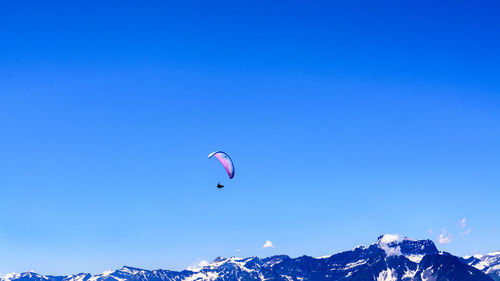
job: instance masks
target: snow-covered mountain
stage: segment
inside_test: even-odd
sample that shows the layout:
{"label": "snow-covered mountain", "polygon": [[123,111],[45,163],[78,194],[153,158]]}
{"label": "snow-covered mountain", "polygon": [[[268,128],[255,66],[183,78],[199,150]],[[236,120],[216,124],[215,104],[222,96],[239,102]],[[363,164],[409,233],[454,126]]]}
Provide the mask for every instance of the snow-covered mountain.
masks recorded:
{"label": "snow-covered mountain", "polygon": [[463,262],[476,268],[482,271],[492,277],[495,281],[500,281],[500,251],[496,251],[485,255],[481,255],[467,256],[462,258]]}
{"label": "snow-covered mountain", "polygon": [[368,246],[359,246],[351,250],[329,256],[317,258],[306,256],[292,258],[284,255],[274,256],[262,259],[257,257],[241,258],[225,258],[219,257],[212,262],[195,269],[181,271],[157,270],[146,270],[130,267],[124,267],[118,270],[108,271],[98,275],[93,275],[83,273],[69,276],[43,276],[32,272],[5,276],[2,281],[192,281],[199,280],[222,281],[316,281],[324,280],[361,281],[388,281],[405,280],[426,281],[430,280],[493,281],[490,277],[474,267],[464,263],[457,257],[444,252],[439,252],[431,240],[415,240],[407,238],[401,239],[396,235],[383,235],[378,238],[377,242]]}

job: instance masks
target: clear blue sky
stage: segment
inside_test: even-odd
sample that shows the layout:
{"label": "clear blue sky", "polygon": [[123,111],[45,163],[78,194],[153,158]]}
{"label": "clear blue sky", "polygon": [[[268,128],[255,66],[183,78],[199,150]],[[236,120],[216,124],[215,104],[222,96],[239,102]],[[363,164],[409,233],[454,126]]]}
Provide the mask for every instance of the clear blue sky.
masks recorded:
{"label": "clear blue sky", "polygon": [[[218,256],[323,255],[374,242],[380,233],[395,233],[416,238],[430,238],[437,242],[444,227],[451,242],[437,247],[461,255],[500,250],[500,28],[499,1],[332,1],[304,3],[289,1],[210,2],[202,1],[107,1],[79,1],[43,2],[3,1],[0,10],[0,274],[33,270],[44,274],[96,273],[126,265],[148,268],[182,269],[197,261]],[[221,166],[205,157],[217,148],[229,152],[236,164],[236,177],[222,190],[215,189]],[[277,248],[261,248],[269,239]],[[465,216],[465,228],[458,223]]]}

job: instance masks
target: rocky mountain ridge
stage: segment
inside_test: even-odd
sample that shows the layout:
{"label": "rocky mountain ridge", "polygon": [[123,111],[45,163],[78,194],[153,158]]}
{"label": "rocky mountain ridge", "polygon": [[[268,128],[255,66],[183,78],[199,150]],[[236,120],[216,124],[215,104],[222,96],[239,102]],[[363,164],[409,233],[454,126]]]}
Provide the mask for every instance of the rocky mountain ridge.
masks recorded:
{"label": "rocky mountain ridge", "polygon": [[[46,276],[31,272],[19,274],[13,274],[3,277],[1,281],[193,281],[197,280],[218,281],[318,281],[326,280],[333,281],[341,280],[358,281],[392,281],[403,280],[428,281],[432,280],[489,281],[494,280],[479,268],[492,259],[470,259],[460,258],[445,252],[440,252],[431,240],[416,240],[408,238],[401,239],[396,235],[383,235],[378,238],[376,243],[366,246],[359,246],[351,250],[320,258],[305,256],[294,258],[285,255],[281,255],[264,258],[253,257],[243,258],[217,258],[213,261],[196,269],[178,271],[162,270],[148,270],[125,266],[121,269],[110,271],[95,275],[84,273],[66,276]],[[491,269],[496,267],[489,264],[483,268]]]}

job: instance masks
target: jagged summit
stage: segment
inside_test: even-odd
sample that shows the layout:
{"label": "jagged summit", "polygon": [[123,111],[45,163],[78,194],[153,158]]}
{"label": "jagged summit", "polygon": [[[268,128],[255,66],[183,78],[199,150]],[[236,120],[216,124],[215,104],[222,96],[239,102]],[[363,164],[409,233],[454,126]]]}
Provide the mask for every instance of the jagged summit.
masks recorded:
{"label": "jagged summit", "polygon": [[213,263],[216,263],[221,262],[226,260],[226,258],[220,256],[216,258],[213,260]]}
{"label": "jagged summit", "polygon": [[500,281],[500,251],[496,251],[488,254],[482,255],[477,254],[472,256],[467,256],[462,258],[463,262],[476,268],[487,274],[495,280]]}
{"label": "jagged summit", "polygon": [[125,273],[135,274],[142,271],[146,271],[143,269],[137,268],[129,266],[124,266],[118,271],[127,272]]}
{"label": "jagged summit", "polygon": [[428,239],[424,240],[416,240],[412,238],[407,237],[401,238],[397,235],[387,234],[379,236],[376,244],[387,252],[388,249],[395,249],[391,252],[395,254],[406,255],[419,255],[434,254],[438,254],[439,252],[435,245],[433,241]]}

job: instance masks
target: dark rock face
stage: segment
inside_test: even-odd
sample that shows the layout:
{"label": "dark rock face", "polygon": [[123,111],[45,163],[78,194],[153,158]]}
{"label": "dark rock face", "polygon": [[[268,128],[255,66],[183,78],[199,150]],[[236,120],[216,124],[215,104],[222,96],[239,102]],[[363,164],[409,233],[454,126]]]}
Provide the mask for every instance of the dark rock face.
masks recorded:
{"label": "dark rock face", "polygon": [[408,239],[403,239],[399,244],[403,255],[421,254],[425,255],[430,254],[438,254],[439,252],[432,241],[430,240],[419,240],[419,241]]}
{"label": "dark rock face", "polygon": [[200,280],[223,281],[321,281],[325,280],[360,281],[393,281],[397,280],[434,281],[492,281],[493,279],[478,269],[466,264],[464,260],[447,253],[439,252],[431,240],[398,239],[396,235],[379,236],[378,242],[366,247],[362,246],[324,258],[315,258],[307,256],[293,258],[283,255],[260,259],[256,257],[244,258],[225,258],[219,257],[209,264],[197,270],[172,271],[164,270],[146,270],[130,267],[124,267],[120,269],[93,276],[84,273],[70,276],[44,276],[33,273],[18,274],[1,281],[191,281]]}

